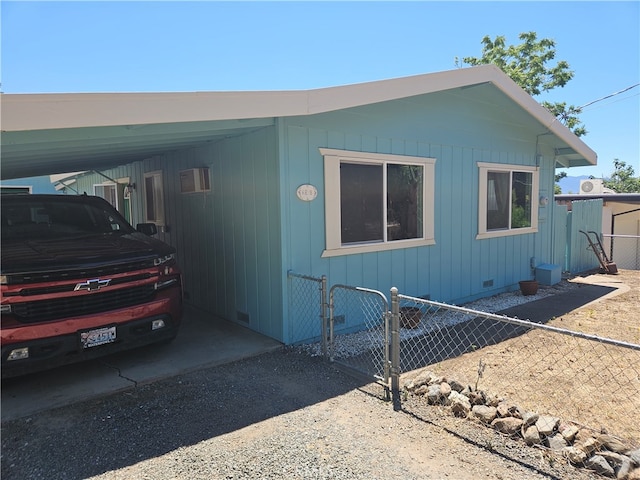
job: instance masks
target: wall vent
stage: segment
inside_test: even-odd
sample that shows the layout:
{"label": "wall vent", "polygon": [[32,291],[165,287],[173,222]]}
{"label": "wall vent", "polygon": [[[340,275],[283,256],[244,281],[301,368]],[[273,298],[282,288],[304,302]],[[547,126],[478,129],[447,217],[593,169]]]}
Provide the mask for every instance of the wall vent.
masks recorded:
{"label": "wall vent", "polygon": [[493,287],[494,282],[493,279],[489,279],[491,280],[487,280],[483,281],[483,288],[486,288]]}
{"label": "wall vent", "polygon": [[211,190],[210,183],[209,168],[204,167],[202,168],[197,168],[180,171],[180,189],[181,193],[192,193],[209,191]]}

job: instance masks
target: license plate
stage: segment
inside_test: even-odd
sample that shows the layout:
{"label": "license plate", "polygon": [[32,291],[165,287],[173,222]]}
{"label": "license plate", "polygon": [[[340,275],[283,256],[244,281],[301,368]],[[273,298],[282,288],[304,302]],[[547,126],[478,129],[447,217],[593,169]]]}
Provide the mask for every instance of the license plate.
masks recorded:
{"label": "license plate", "polygon": [[116,338],[116,326],[111,327],[105,327],[80,333],[81,344],[84,349],[106,344],[115,342]]}

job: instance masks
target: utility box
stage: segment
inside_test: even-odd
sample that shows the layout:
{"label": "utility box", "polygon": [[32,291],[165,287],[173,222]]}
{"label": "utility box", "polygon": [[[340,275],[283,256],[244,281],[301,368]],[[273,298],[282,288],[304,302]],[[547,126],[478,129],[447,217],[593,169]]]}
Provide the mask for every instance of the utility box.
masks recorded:
{"label": "utility box", "polygon": [[559,265],[549,264],[543,264],[536,267],[535,272],[535,277],[539,284],[551,286],[556,284],[561,281],[561,268]]}

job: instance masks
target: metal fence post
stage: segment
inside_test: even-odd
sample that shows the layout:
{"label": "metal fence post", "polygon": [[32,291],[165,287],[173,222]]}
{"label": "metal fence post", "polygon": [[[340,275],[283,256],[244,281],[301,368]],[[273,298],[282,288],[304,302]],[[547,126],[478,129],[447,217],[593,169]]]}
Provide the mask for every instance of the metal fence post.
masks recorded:
{"label": "metal fence post", "polygon": [[322,355],[325,360],[328,358],[328,330],[327,326],[328,322],[327,311],[327,279],[326,275],[322,275],[321,280],[321,309],[322,335],[322,346],[321,344]]}
{"label": "metal fence post", "polygon": [[400,366],[400,345],[399,310],[398,289],[394,286],[391,290],[391,388],[393,407],[395,411],[400,410],[400,390],[399,386]]}

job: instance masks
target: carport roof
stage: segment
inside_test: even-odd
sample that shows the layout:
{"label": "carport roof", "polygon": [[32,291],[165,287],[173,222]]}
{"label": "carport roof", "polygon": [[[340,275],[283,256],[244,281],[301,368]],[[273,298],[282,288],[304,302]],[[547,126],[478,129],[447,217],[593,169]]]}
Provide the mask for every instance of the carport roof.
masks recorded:
{"label": "carport roof", "polygon": [[[560,167],[596,165],[596,154],[496,66],[484,65],[475,67],[351,85],[299,91],[136,93],[28,94],[1,94],[2,150],[1,178],[5,179],[27,177],[72,171],[107,168],[143,159],[169,151],[192,147],[274,124],[278,117],[310,115],[448,90],[488,85],[502,93],[507,102],[517,105],[541,125],[541,133],[550,133],[556,137],[556,161]],[[478,89],[480,95],[487,91]]]}

